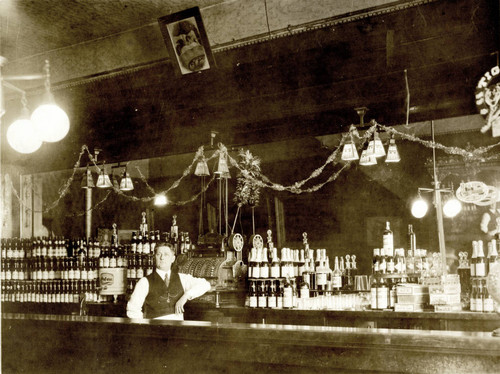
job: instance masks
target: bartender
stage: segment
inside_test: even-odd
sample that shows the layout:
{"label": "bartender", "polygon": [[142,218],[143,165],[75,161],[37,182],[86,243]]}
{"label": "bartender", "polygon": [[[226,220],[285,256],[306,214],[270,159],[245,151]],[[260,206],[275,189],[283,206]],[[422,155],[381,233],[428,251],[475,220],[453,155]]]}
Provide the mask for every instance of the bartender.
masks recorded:
{"label": "bartender", "polygon": [[183,320],[184,306],[186,302],[202,295],[211,289],[208,281],[202,278],[197,278],[187,274],[178,273],[177,265],[174,263],[176,256],[171,246],[165,242],[159,242],[155,247],[155,270],[147,276],[142,278],[138,281],[127,305],[127,316],[130,318],[153,318],[171,320]]}
{"label": "bartender", "polygon": [[480,226],[482,231],[487,234],[489,239],[493,238],[497,234],[499,233],[500,225],[500,209],[497,208],[497,201],[491,204],[488,210],[484,213],[482,217]]}

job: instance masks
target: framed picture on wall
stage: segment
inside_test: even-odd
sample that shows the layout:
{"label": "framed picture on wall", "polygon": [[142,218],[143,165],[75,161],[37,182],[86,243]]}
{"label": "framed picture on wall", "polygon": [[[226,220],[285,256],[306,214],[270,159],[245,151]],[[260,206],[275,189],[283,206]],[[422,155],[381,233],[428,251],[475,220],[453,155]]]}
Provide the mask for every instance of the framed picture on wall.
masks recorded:
{"label": "framed picture on wall", "polygon": [[181,76],[210,69],[215,67],[215,61],[212,54],[206,33],[202,20],[200,11],[198,7],[194,7],[169,15],[158,18],[159,25],[172,62],[177,75]]}

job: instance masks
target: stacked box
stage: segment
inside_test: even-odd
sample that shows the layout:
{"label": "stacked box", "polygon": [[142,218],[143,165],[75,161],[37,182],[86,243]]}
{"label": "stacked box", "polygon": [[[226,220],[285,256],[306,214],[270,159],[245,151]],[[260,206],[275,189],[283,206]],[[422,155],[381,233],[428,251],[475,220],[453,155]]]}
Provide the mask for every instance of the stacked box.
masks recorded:
{"label": "stacked box", "polygon": [[440,284],[429,285],[430,304],[433,305],[436,312],[453,312],[462,310],[461,301],[461,289],[459,276],[456,274],[450,274],[448,275],[442,275]]}
{"label": "stacked box", "polygon": [[395,312],[419,312],[423,311],[425,306],[429,301],[429,290],[428,286],[418,284],[408,283],[403,284],[397,284],[396,291],[397,301],[395,304]]}

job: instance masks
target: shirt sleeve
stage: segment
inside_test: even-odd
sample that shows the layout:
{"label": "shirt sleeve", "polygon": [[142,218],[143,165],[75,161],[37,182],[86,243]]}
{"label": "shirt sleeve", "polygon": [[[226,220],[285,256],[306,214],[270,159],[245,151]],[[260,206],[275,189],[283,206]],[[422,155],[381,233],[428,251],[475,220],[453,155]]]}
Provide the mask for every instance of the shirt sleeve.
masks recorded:
{"label": "shirt sleeve", "polygon": [[485,233],[488,233],[488,226],[491,219],[491,218],[489,213],[484,213],[482,218],[480,226],[482,231]]}
{"label": "shirt sleeve", "polygon": [[184,295],[186,295],[189,301],[206,293],[211,288],[210,284],[206,279],[193,277],[192,275],[188,274],[178,273],[184,290]]}
{"label": "shirt sleeve", "polygon": [[143,318],[143,313],[142,309],[145,299],[149,292],[149,282],[145,276],[138,281],[130,298],[127,304],[127,317],[132,318]]}

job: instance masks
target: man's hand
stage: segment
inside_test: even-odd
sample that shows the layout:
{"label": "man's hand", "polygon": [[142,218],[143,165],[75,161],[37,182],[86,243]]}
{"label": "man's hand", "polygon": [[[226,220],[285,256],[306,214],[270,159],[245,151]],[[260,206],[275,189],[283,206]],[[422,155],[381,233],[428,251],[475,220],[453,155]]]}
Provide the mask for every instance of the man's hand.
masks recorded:
{"label": "man's hand", "polygon": [[184,306],[185,304],[188,300],[186,296],[184,294],[177,302],[175,306],[175,312],[176,314],[180,314],[184,313]]}

